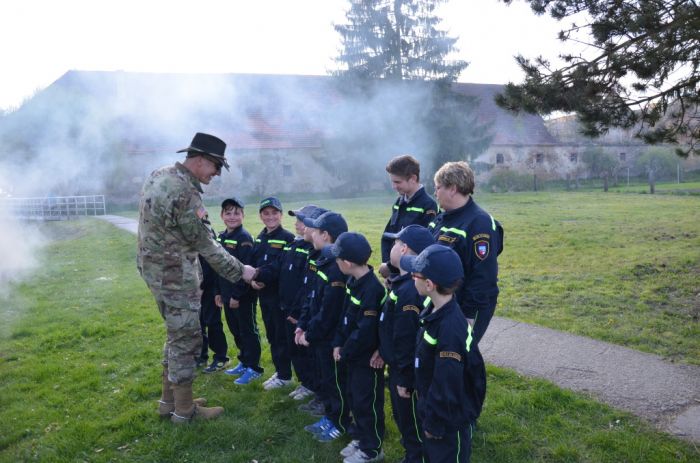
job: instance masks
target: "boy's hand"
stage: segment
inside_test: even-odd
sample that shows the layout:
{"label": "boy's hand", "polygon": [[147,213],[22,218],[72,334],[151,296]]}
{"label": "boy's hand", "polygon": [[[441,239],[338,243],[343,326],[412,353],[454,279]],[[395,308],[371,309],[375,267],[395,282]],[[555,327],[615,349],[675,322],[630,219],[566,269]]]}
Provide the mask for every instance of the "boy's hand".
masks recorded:
{"label": "boy's hand", "polygon": [[265,284],[260,282],[254,281],[254,280],[250,282],[251,287],[256,290],[260,290],[264,288],[265,286]]}
{"label": "boy's hand", "polygon": [[290,316],[289,315],[286,319],[291,323],[296,325],[297,324],[297,320]]}
{"label": "boy's hand", "polygon": [[335,347],[333,350],[333,357],[336,362],[339,361],[340,361],[341,355],[341,347]]}
{"label": "boy's hand", "polygon": [[423,432],[428,439],[442,439],[442,437],[437,436],[430,434],[427,430]]}
{"label": "boy's hand", "polygon": [[232,298],[231,297],[229,301],[229,305],[232,309],[236,309],[240,307],[240,303],[239,301]]}
{"label": "boy's hand", "polygon": [[401,386],[397,385],[397,391],[398,395],[402,398],[409,399],[411,398],[411,394],[409,391],[409,389]]}
{"label": "boy's hand", "polygon": [[380,355],[378,350],[375,350],[371,357],[369,362],[371,367],[376,369],[380,369],[384,367],[385,363]]}
{"label": "boy's hand", "polygon": [[310,345],[308,341],[306,340],[305,336],[305,332],[302,331],[300,335],[298,344],[304,346],[308,347]]}
{"label": "boy's hand", "polygon": [[217,308],[221,308],[223,304],[221,296],[221,295],[216,294],[218,295],[215,295],[215,304]]}

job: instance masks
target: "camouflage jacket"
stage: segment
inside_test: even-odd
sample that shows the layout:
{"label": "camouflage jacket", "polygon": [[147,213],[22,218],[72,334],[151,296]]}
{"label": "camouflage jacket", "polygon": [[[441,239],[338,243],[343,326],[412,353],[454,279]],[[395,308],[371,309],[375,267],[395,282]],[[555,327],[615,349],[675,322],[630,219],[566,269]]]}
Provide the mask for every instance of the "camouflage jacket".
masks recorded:
{"label": "camouflage jacket", "polygon": [[139,221],[137,266],[139,271],[155,298],[175,307],[195,310],[199,310],[201,293],[200,286],[202,277],[198,254],[205,258],[219,275],[235,282],[242,277],[243,264],[225,250],[212,236],[211,228],[206,219],[207,213],[202,203],[201,196],[202,191],[200,183],[187,168],[177,162],[174,166],[164,167],[154,171],[146,181],[141,192]]}

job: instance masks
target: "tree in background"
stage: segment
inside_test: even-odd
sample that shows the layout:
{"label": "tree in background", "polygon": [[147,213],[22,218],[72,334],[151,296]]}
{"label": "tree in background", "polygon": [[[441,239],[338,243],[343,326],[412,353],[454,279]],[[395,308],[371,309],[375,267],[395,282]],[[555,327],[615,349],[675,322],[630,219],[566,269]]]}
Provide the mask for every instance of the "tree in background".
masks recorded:
{"label": "tree in background", "polygon": [[[335,60],[345,68],[333,73],[343,78],[341,85],[344,90],[360,89],[360,94],[369,95],[376,90],[375,79],[390,81],[425,80],[433,82],[428,104],[414,110],[423,114],[418,118],[429,134],[431,152],[426,155],[433,161],[430,167],[434,170],[448,160],[459,160],[478,154],[487,148],[491,140],[485,127],[477,122],[474,110],[478,103],[475,99],[457,93],[451,89],[451,84],[467,66],[467,62],[459,60],[449,61],[446,56],[456,50],[455,45],[457,38],[449,37],[446,32],[439,29],[440,18],[435,14],[435,8],[446,0],[349,0],[350,6],[346,14],[347,24],[335,25],[335,29],[342,37],[342,49]],[[396,92],[397,98],[403,98],[402,93]]]}
{"label": "tree in background", "polygon": [[554,111],[576,112],[582,124],[584,135],[595,137],[606,133],[610,127],[635,128],[637,135],[648,143],[680,143],[677,154],[686,157],[689,153],[700,154],[700,95],[700,7],[696,0],[639,0],[635,1],[583,0],[527,0],[536,14],[548,14],[559,20],[585,12],[589,18],[585,24],[571,24],[570,28],[559,32],[561,42],[585,42],[597,51],[590,57],[571,54],[560,55],[565,64],[555,69],[543,56],[532,60],[519,55],[516,59],[526,75],[524,82],[517,85],[510,83],[496,102],[504,108],[548,114]]}
{"label": "tree in background", "polygon": [[654,147],[649,149],[636,159],[635,163],[638,169],[646,173],[649,186],[650,195],[655,193],[655,183],[658,178],[665,175],[672,175],[677,167],[678,160],[673,154],[672,150],[660,147]]}
{"label": "tree in background", "polygon": [[587,165],[591,174],[596,177],[603,179],[603,187],[605,192],[607,192],[609,187],[609,178],[614,176],[619,166],[619,163],[615,157],[600,147],[589,147],[582,153],[582,162]]}

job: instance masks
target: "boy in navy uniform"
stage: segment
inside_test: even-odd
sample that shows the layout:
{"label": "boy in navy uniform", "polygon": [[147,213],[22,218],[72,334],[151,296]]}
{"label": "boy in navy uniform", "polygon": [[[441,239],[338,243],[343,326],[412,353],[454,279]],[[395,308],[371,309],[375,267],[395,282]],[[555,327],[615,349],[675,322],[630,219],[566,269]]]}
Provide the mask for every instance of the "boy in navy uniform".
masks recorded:
{"label": "boy in navy uniform", "polygon": [[[409,155],[402,155],[394,158],[387,164],[386,170],[389,175],[393,188],[399,195],[393,206],[391,217],[385,227],[384,233],[397,233],[406,226],[413,224],[421,225],[425,227],[433,220],[437,212],[437,206],[435,200],[428,195],[420,181],[420,163],[413,157]],[[382,263],[379,270],[383,277],[387,278],[392,274],[398,274],[398,269],[390,264],[390,253],[394,240],[383,236],[381,241]]]}
{"label": "boy in navy uniform", "polygon": [[431,298],[432,306],[421,314],[422,327],[416,339],[415,372],[415,381],[418,398],[418,411],[422,422],[424,453],[430,463],[456,462],[466,463],[470,461],[472,428],[481,411],[486,391],[486,374],[483,359],[474,338],[471,326],[465,318],[454,295],[464,276],[459,256],[451,248],[437,244],[428,247],[417,256],[402,256],[399,267],[412,274],[418,293]]}
{"label": "boy in navy uniform", "polygon": [[[234,368],[226,370],[225,374],[241,376],[235,380],[235,384],[247,384],[261,376],[263,370],[260,366],[261,348],[256,318],[256,294],[249,285],[242,282],[233,283],[219,277],[219,295],[217,299],[217,305],[224,308],[227,325],[233,336],[238,350],[238,363]],[[228,198],[221,203],[221,218],[227,229],[219,235],[219,241],[228,252],[249,265],[252,261],[253,243],[253,238],[243,226],[244,215],[244,202],[237,198]]]}
{"label": "boy in navy uniform", "polygon": [[[330,259],[321,255],[316,261],[316,276],[308,302],[307,316],[302,318],[299,324],[298,343],[304,346],[311,346],[314,352],[317,381],[317,399],[323,402],[325,414],[318,422],[303,428],[315,434],[318,440],[325,442],[336,439],[349,430],[350,419],[345,388],[345,365],[334,361],[332,342],[341,316],[345,295],[347,278],[339,269],[335,259]],[[339,235],[347,231],[347,224],[342,215],[329,210],[315,219],[305,218],[303,222],[310,229],[314,248],[319,251],[328,245],[334,243]]]}
{"label": "boy in navy uniform", "polygon": [[416,407],[416,397],[414,381],[414,364],[416,337],[419,327],[419,315],[425,298],[418,293],[410,274],[400,268],[400,258],[405,255],[416,255],[435,242],[428,228],[411,224],[396,234],[385,234],[384,237],[395,240],[389,256],[392,265],[400,270],[400,274],[391,279],[391,291],[380,316],[379,331],[380,338],[379,351],[380,358],[388,365],[389,375],[389,387],[393,416],[401,435],[401,442],[405,450],[404,463],[423,463],[421,425],[414,411]]}
{"label": "boy in navy uniform", "polygon": [[374,273],[373,268],[367,264],[371,253],[371,248],[365,237],[359,233],[347,232],[340,235],[334,244],[323,249],[324,257],[335,258],[341,272],[348,276],[346,295],[342,317],[333,342],[333,353],[334,361],[347,365],[347,387],[350,407],[354,421],[354,440],[341,451],[345,463],[377,462],[383,460],[382,440],[384,436],[384,369],[370,367],[370,361],[378,346],[378,321],[382,306],[387,296],[387,292]]}
{"label": "boy in navy uniform", "polygon": [[304,283],[305,273],[310,252],[313,248],[313,243],[304,239],[305,226],[302,221],[304,217],[311,217],[319,208],[314,205],[308,205],[298,210],[288,211],[289,216],[296,217],[295,228],[297,236],[292,243],[284,248],[284,252],[281,257],[272,263],[259,268],[259,274],[255,281],[266,283],[278,279],[280,305],[286,320],[285,327],[287,351],[300,384],[288,395],[298,401],[313,395],[314,367],[310,349],[295,344],[295,332],[300,315],[305,291]]}
{"label": "boy in navy uniform", "polygon": [[472,197],[475,185],[474,173],[465,161],[445,163],[436,173],[434,177],[436,197],[442,211],[429,226],[437,242],[450,247],[458,254],[465,277],[463,286],[457,293],[457,299],[464,314],[470,321],[474,329],[474,342],[478,343],[484,334],[494,313],[498,295],[498,266],[497,257],[503,249],[503,228],[494,218],[477,205]]}
{"label": "boy in navy uniform", "polygon": [[[251,286],[257,290],[268,342],[270,346],[271,357],[276,371],[270,378],[263,383],[263,389],[270,390],[288,385],[292,382],[291,359],[287,348],[286,333],[286,319],[280,304],[278,280],[279,275],[269,271],[260,281],[256,280],[251,282]],[[282,258],[284,249],[294,241],[294,235],[283,228],[281,223],[283,210],[281,202],[276,197],[269,197],[262,200],[259,206],[260,217],[265,227],[258,235],[256,241],[253,260],[256,268],[261,268]]]}

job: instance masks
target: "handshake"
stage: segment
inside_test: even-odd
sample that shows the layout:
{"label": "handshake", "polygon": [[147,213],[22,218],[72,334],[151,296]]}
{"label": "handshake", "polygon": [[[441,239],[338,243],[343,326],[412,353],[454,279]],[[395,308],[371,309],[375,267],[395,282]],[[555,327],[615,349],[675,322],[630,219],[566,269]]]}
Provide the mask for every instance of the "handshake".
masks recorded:
{"label": "handshake", "polygon": [[255,281],[255,278],[259,275],[259,270],[249,265],[244,265],[242,277],[246,283],[250,284],[253,289],[258,290],[264,288],[265,284],[260,282]]}

